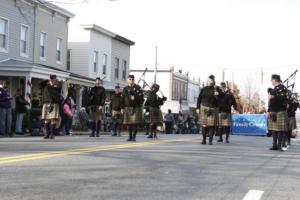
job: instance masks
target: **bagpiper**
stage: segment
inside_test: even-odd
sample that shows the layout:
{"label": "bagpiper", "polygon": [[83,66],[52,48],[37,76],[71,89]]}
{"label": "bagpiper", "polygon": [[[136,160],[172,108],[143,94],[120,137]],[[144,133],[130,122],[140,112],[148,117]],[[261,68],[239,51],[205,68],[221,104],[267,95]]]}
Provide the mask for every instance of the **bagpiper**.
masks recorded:
{"label": "bagpiper", "polygon": [[275,74],[274,73],[271,77],[271,82],[274,87],[274,88],[269,90],[269,94],[268,96],[269,102],[269,106],[267,114],[269,120],[268,127],[268,128],[271,133],[273,137],[273,146],[269,149],[272,150],[278,150],[282,151],[286,150],[282,148],[283,143],[284,139],[284,133],[287,132],[288,128],[288,124],[287,103],[287,88],[283,85],[279,75]]}
{"label": "bagpiper", "polygon": [[98,76],[95,81],[95,86],[90,90],[89,94],[90,102],[90,107],[89,105],[90,110],[91,126],[92,132],[90,135],[90,137],[95,137],[95,131],[96,133],[96,137],[99,137],[101,126],[101,122],[103,119],[103,108],[105,104],[106,95],[105,93],[105,89],[102,85],[102,81]]}
{"label": "bagpiper", "polygon": [[158,90],[159,92],[160,86],[157,84],[153,84],[149,93],[148,97],[145,103],[145,107],[146,105],[149,109],[149,116],[150,132],[150,136],[149,134],[148,138],[157,138],[157,126],[162,126],[163,124],[163,119],[162,114],[160,109],[160,105],[161,107],[167,99],[166,97],[162,97],[162,98],[157,95]]}
{"label": "bagpiper", "polygon": [[122,95],[121,90],[119,85],[116,85],[115,88],[115,93],[112,95],[110,105],[111,113],[113,124],[113,132],[112,136],[121,136],[121,131],[123,119],[123,116],[121,112],[122,106]]}
{"label": "bagpiper", "polygon": [[232,121],[231,110],[233,106],[234,111],[235,110],[237,109],[237,105],[234,97],[232,92],[228,89],[225,82],[220,83],[223,94],[223,97],[219,99],[219,119],[218,123],[219,127],[218,134],[219,134],[219,138],[218,142],[223,142],[223,135],[224,131],[226,135],[226,143],[229,143],[229,137],[231,129],[232,123]]}
{"label": "bagpiper", "polygon": [[44,138],[45,139],[54,139],[54,132],[57,124],[58,124],[60,113],[60,106],[61,92],[61,88],[57,86],[57,82],[56,75],[50,75],[50,78],[48,84],[44,87],[43,94],[43,104],[41,120],[45,120],[45,126],[46,132]]}
{"label": "bagpiper", "polygon": [[124,119],[123,124],[127,125],[128,127],[129,133],[129,137],[127,141],[136,141],[136,137],[138,125],[144,124],[143,123],[143,111],[144,95],[142,89],[139,85],[135,84],[135,79],[134,75],[128,75],[128,79],[127,80],[128,86],[127,86],[123,89],[122,96],[122,101],[123,103],[122,108],[122,112],[124,116]]}
{"label": "bagpiper", "polygon": [[299,107],[299,100],[298,102],[297,97],[294,93],[289,100],[288,102],[288,106],[287,110],[288,114],[288,130],[287,141],[287,145],[289,145],[290,147],[291,143],[292,131],[297,128],[296,117],[295,119],[296,112]]}
{"label": "bagpiper", "polygon": [[207,86],[203,87],[200,92],[197,102],[197,108],[199,112],[200,110],[200,123],[202,127],[202,133],[203,137],[202,144],[206,144],[206,139],[208,133],[209,136],[209,145],[212,145],[213,139],[216,129],[218,125],[218,102],[222,95],[222,91],[218,85],[217,87],[215,83],[215,79],[214,75],[210,75],[207,80]]}

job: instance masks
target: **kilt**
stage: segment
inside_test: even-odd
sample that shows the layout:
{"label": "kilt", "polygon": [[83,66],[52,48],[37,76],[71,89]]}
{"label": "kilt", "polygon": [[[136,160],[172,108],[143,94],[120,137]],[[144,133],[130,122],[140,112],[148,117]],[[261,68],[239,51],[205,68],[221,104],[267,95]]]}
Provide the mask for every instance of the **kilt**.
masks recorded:
{"label": "kilt", "polygon": [[[142,124],[144,123],[143,116],[143,107],[136,107],[128,108],[130,107],[125,107],[124,110],[124,119],[123,124]],[[129,109],[134,109],[134,114],[130,113],[131,110]]]}
{"label": "kilt", "polygon": [[[55,104],[47,103],[45,104],[43,104],[41,119],[46,120],[59,119],[60,111],[60,109],[59,104]],[[51,105],[53,108],[51,113],[50,111],[49,113]]]}
{"label": "kilt", "polygon": [[297,129],[297,127],[296,118],[294,117],[289,117],[288,122],[289,120],[289,127],[288,127],[290,131],[295,130],[293,129]]}
{"label": "kilt", "polygon": [[[218,124],[218,108],[212,108],[201,105],[200,108],[200,115],[199,117],[201,126],[217,126]],[[208,116],[207,112],[210,112],[210,115]]]}
{"label": "kilt", "polygon": [[121,111],[112,110],[112,121],[116,123],[122,123],[123,121],[123,113],[122,115]]}
{"label": "kilt", "polygon": [[150,107],[150,119],[149,123],[153,125],[157,125],[161,126],[163,125],[163,121],[162,114],[160,108],[156,108]]}
{"label": "kilt", "polygon": [[220,114],[219,112],[219,117],[218,121],[219,119],[218,123],[219,127],[230,127],[232,124],[232,117],[230,113],[221,112]]}
{"label": "kilt", "polygon": [[289,124],[288,121],[288,116],[286,111],[281,111],[279,112],[272,112],[276,117],[276,121],[273,121],[270,116],[268,120],[268,129],[274,131],[287,131],[288,129]]}
{"label": "kilt", "polygon": [[103,120],[103,113],[102,109],[100,110],[99,111],[99,106],[91,106],[89,107],[90,111],[89,114],[90,112],[90,117],[91,121],[96,121]]}

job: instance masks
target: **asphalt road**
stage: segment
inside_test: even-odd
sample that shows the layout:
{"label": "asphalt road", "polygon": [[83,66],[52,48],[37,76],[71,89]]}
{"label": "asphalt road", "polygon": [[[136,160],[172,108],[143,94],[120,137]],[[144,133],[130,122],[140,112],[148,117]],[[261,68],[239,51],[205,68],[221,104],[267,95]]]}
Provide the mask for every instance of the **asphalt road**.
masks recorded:
{"label": "asphalt road", "polygon": [[57,137],[54,141],[44,140],[38,137],[18,138],[0,138],[0,200],[61,200],[86,200],[90,199],[105,200],[115,199],[134,200],[219,200],[223,199],[230,200],[240,200],[247,199],[249,191],[256,190],[261,192],[262,196],[249,198],[253,200],[300,200],[300,143],[295,140],[287,152],[271,151],[267,149],[271,144],[271,139],[266,137],[232,136],[230,144],[200,145],[200,135],[160,135],[156,141],[146,139],[144,135],[139,135],[137,143],[128,143],[125,136],[119,137],[103,136],[99,138],[90,138],[86,136]]}

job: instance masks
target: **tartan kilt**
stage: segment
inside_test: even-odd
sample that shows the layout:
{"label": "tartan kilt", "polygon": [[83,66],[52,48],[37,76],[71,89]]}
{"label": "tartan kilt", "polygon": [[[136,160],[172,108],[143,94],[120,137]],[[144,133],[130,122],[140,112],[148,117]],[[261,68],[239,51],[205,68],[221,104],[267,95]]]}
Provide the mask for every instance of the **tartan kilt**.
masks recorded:
{"label": "tartan kilt", "polygon": [[[60,113],[60,109],[59,104],[55,104],[47,103],[45,104],[43,104],[41,119],[46,120],[59,119]],[[52,112],[49,112],[50,107],[52,104],[53,108]]]}
{"label": "tartan kilt", "polygon": [[112,110],[112,121],[116,123],[122,123],[123,121],[123,114],[120,112],[122,111]]}
{"label": "tartan kilt", "polygon": [[[123,124],[142,124],[144,123],[143,114],[143,107],[136,107],[128,108],[130,107],[125,107],[124,110],[124,119]],[[134,109],[134,114],[130,113],[130,109]]]}
{"label": "tartan kilt", "polygon": [[153,125],[157,125],[162,126],[163,124],[162,112],[161,112],[160,108],[156,108],[150,107],[150,119],[149,123]]}
{"label": "tartan kilt", "polygon": [[91,121],[97,121],[101,120],[99,121],[103,120],[103,111],[101,110],[99,110],[99,106],[90,106],[89,109],[90,117]]}
{"label": "tartan kilt", "polygon": [[232,124],[232,117],[230,113],[221,112],[220,114],[219,112],[219,117],[218,121],[219,119],[218,123],[219,127],[230,127]]}
{"label": "tartan kilt", "polygon": [[[212,108],[201,105],[200,108],[200,114],[199,118],[200,120],[200,124],[203,126],[217,126],[218,124],[218,108]],[[209,109],[211,113],[212,114],[208,116],[206,113],[206,111],[208,111]]]}
{"label": "tartan kilt", "polygon": [[288,127],[290,131],[295,130],[293,129],[297,129],[297,127],[296,118],[294,117],[289,117],[288,122],[289,120],[289,127]]}
{"label": "tartan kilt", "polygon": [[268,129],[274,131],[287,131],[288,129],[289,124],[288,121],[288,116],[286,111],[281,111],[279,112],[272,112],[272,113],[277,116],[275,117],[277,118],[275,122],[270,118],[268,120]]}

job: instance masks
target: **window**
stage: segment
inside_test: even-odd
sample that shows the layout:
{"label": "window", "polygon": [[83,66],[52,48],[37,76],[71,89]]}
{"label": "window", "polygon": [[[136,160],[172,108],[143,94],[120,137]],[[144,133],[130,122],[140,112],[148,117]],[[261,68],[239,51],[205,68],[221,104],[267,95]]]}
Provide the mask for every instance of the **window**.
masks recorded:
{"label": "window", "polygon": [[68,49],[67,52],[67,70],[70,70],[70,66],[71,56],[71,49]]}
{"label": "window", "polygon": [[122,73],[122,79],[125,80],[126,80],[127,66],[127,61],[125,60],[123,60],[123,64],[122,68],[123,66]]}
{"label": "window", "polygon": [[58,63],[61,63],[62,61],[62,42],[63,44],[62,39],[58,38],[57,37],[56,48],[56,58]]}
{"label": "window", "polygon": [[29,48],[28,44],[29,36],[28,32],[29,30],[28,26],[22,25],[21,28],[20,44],[20,48],[21,56],[27,56],[28,54],[28,46]]}
{"label": "window", "polygon": [[44,60],[46,59],[46,49],[47,37],[46,33],[41,33],[40,36],[40,58]]}
{"label": "window", "polygon": [[0,19],[0,50],[6,50],[7,52],[8,46],[8,20],[1,18]]}
{"label": "window", "polygon": [[119,67],[120,63],[119,58],[115,58],[115,79],[118,79],[119,77]]}
{"label": "window", "polygon": [[107,55],[105,54],[103,54],[103,74],[105,75],[106,74],[107,62]]}
{"label": "window", "polygon": [[94,51],[93,56],[93,68],[95,69],[93,69],[95,73],[97,72],[98,64],[98,52],[96,51]]}

